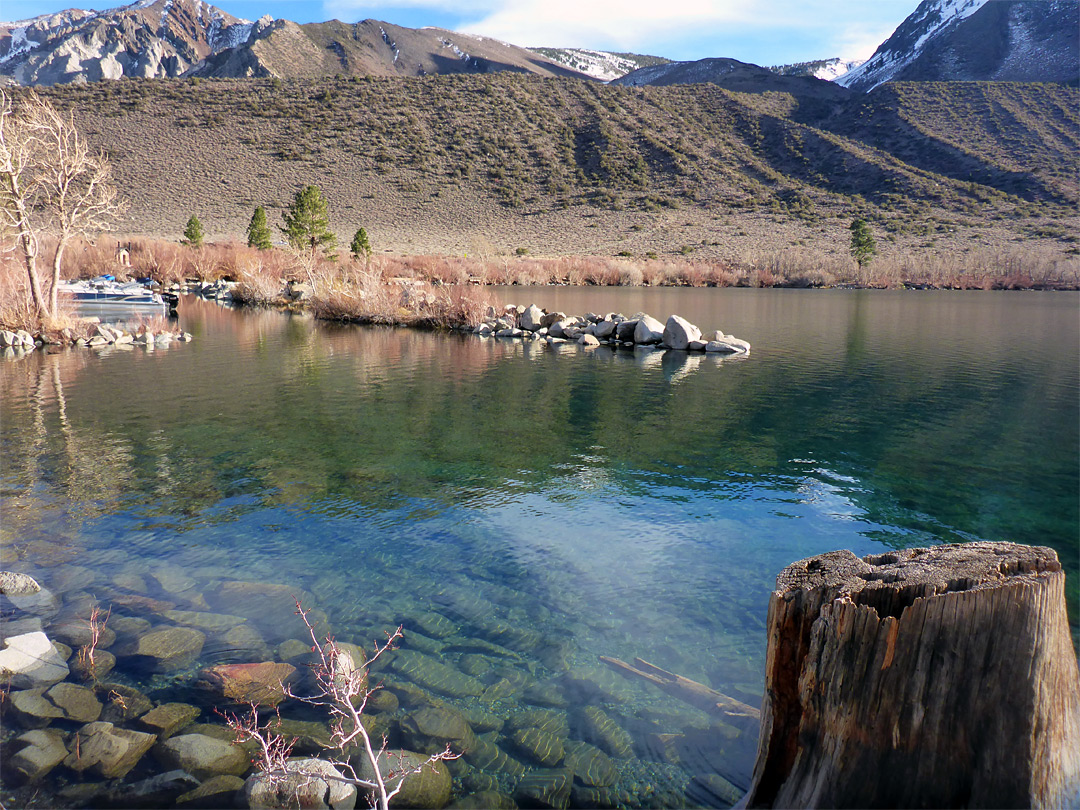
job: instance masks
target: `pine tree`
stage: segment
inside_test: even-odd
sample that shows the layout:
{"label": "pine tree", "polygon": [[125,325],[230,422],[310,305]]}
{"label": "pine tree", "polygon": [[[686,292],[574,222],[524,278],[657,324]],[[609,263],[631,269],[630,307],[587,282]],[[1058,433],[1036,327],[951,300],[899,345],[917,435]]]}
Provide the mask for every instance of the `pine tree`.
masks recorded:
{"label": "pine tree", "polygon": [[329,229],[328,205],[319,188],[313,185],[308,185],[297,193],[288,211],[283,213],[284,226],[281,230],[290,246],[299,251],[310,250],[313,254],[321,247],[328,256],[336,245],[336,237]]}
{"label": "pine tree", "polygon": [[255,209],[247,230],[247,243],[249,247],[253,247],[262,250],[268,250],[272,248],[272,235],[267,223],[265,210],[261,205]]}
{"label": "pine tree", "polygon": [[198,247],[202,246],[205,236],[203,228],[197,217],[193,214],[189,219],[186,225],[184,233],[184,237],[181,241],[182,244],[192,247]]}
{"label": "pine tree", "polygon": [[876,254],[876,244],[866,221],[862,219],[854,219],[849,228],[851,232],[850,252],[852,257],[857,263],[861,269],[869,264]]}
{"label": "pine tree", "polygon": [[372,252],[372,248],[365,229],[361,226],[354,235],[350,247],[350,252],[356,260],[369,258]]}

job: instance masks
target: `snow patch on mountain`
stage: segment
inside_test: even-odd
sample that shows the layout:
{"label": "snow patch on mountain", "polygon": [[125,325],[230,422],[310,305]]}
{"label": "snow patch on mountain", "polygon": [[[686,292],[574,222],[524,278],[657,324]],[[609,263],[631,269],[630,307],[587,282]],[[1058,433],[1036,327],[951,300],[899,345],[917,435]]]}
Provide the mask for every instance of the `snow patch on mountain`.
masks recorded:
{"label": "snow patch on mountain", "polygon": [[924,0],[917,8],[876,51],[866,62],[842,75],[836,82],[848,88],[856,83],[867,84],[866,90],[870,90],[885,82],[915,60],[930,42],[982,8],[990,0]]}
{"label": "snow patch on mountain", "polygon": [[863,64],[865,60],[848,60],[840,58],[832,58],[769,67],[769,70],[780,75],[791,76],[805,76],[830,81],[834,81],[856,67]]}

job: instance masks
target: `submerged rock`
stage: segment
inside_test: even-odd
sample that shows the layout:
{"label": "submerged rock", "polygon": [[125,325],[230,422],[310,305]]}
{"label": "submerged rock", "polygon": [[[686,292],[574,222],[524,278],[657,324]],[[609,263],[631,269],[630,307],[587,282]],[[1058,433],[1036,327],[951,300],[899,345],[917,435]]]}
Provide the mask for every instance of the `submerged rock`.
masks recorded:
{"label": "submerged rock", "polygon": [[154,746],[154,756],[167,768],[179,768],[202,780],[221,774],[242,775],[249,769],[250,765],[247,753],[240,746],[202,734],[190,733],[172,737]]}
{"label": "submerged rock", "polygon": [[565,746],[566,752],[564,763],[574,774],[576,779],[587,786],[596,787],[608,787],[614,784],[618,778],[618,772],[614,763],[605,753],[595,746],[579,741],[568,741]]}
{"label": "submerged rock", "polygon": [[195,706],[183,703],[166,703],[155,708],[140,717],[137,724],[142,730],[153,733],[161,740],[167,739],[192,723],[201,714],[201,710]]}
{"label": "submerged rock", "polygon": [[357,787],[342,782],[343,774],[330,763],[317,759],[307,758],[289,760],[285,766],[290,775],[272,779],[264,773],[254,774],[247,779],[243,787],[247,808],[265,808],[269,810],[288,810],[296,807],[315,810],[330,808],[334,810],[353,810],[357,799]]}
{"label": "submerged rock", "polygon": [[[379,771],[386,775],[392,771],[396,774],[406,773],[404,777],[398,775],[386,780],[389,790],[402,783],[402,790],[390,803],[390,807],[416,808],[420,810],[440,810],[449,802],[452,785],[451,775],[445,763],[441,761],[426,765],[417,773],[407,773],[422,765],[428,759],[427,755],[401,749],[382,752],[378,757]],[[366,756],[353,757],[352,764],[364,779],[374,778],[374,769]]]}
{"label": "submerged rock", "polygon": [[539,769],[526,774],[518,783],[513,796],[519,806],[538,808],[553,808],[560,810],[569,807],[570,793],[573,775],[568,769]]}
{"label": "submerged rock", "polygon": [[513,732],[508,738],[514,749],[527,758],[545,767],[553,767],[561,762],[565,754],[564,744],[560,737],[536,728],[522,728]]}
{"label": "submerged rock", "polygon": [[86,725],[77,732],[77,747],[74,740],[68,747],[71,752],[64,762],[65,766],[79,772],[87,772],[105,779],[123,778],[154,744],[157,738],[152,734],[114,727],[112,723],[99,721]]}
{"label": "submerged rock", "polygon": [[225,664],[203,669],[199,675],[198,684],[224,699],[236,703],[256,703],[269,706],[276,706],[284,700],[286,687],[295,681],[297,676],[297,668],[287,663],[263,662],[259,663]]}
{"label": "submerged rock", "polygon": [[410,713],[400,720],[400,727],[404,744],[422,753],[431,754],[442,752],[448,744],[453,752],[460,753],[475,746],[476,737],[465,716],[460,712],[449,707],[427,707]]}
{"label": "submerged rock", "polygon": [[595,744],[609,754],[616,757],[625,758],[631,756],[633,749],[633,737],[602,710],[595,707],[589,706],[582,711],[582,727],[589,741]]}
{"label": "submerged rock", "polygon": [[239,777],[228,775],[219,775],[203,782],[193,789],[176,797],[175,806],[179,808],[189,808],[203,810],[216,810],[216,808],[231,807],[235,805],[234,799],[240,791],[244,790],[245,780]]}
{"label": "submerged rock", "polygon": [[46,687],[64,680],[69,674],[69,668],[52,643],[44,632],[37,631],[7,637],[4,641],[5,647],[0,652],[0,681],[7,683],[14,689],[30,689],[40,687]]}
{"label": "submerged rock", "polygon": [[165,673],[180,670],[194,663],[202,650],[206,638],[202,632],[189,628],[163,626],[149,632],[133,641],[118,645],[115,650],[118,657],[132,659],[135,664],[152,672]]}
{"label": "submerged rock", "polygon": [[6,571],[0,571],[0,594],[7,596],[26,596],[37,593],[41,590],[41,586],[30,575]]}
{"label": "submerged rock", "polygon": [[63,737],[59,732],[45,729],[36,729],[23,733],[7,746],[8,757],[5,763],[5,776],[12,778],[14,782],[34,782],[40,780],[67,757],[68,753]]}
{"label": "submerged rock", "polygon": [[393,655],[392,665],[395,670],[415,683],[426,688],[454,698],[461,698],[471,696],[478,696],[484,692],[483,684],[476,679],[420,653],[401,649]]}

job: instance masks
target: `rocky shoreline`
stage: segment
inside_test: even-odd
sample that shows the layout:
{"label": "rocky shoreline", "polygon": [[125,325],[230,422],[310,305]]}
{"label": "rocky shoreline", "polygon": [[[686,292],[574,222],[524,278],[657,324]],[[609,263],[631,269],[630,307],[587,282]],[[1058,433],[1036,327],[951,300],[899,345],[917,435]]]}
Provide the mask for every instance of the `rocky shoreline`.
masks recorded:
{"label": "rocky shoreline", "polygon": [[[252,741],[240,742],[223,712],[242,712],[248,701],[259,701],[268,716],[282,709],[274,729],[294,741],[293,756],[326,760],[332,734],[328,718],[298,712],[285,693],[290,684],[309,695],[313,651],[295,604],[318,605],[318,595],[291,584],[221,578],[218,571],[193,571],[160,562],[126,566],[102,577],[85,568],[78,587],[59,570],[51,583],[48,569],[0,572],[0,620],[4,631],[0,669],[8,685],[3,702],[4,795],[15,803],[38,792],[62,806],[215,807],[285,807],[265,792],[264,778],[252,766]],[[657,709],[644,720],[626,709],[638,688],[604,666],[577,659],[567,639],[500,620],[499,606],[469,587],[445,586],[426,603],[404,608],[392,617],[405,627],[402,645],[367,670],[381,685],[364,706],[365,725],[376,740],[385,737],[396,758],[423,758],[448,746],[462,757],[405,778],[406,806],[434,810],[445,807],[628,807],[677,806],[686,801],[724,807],[739,799],[739,789],[697,762],[704,748],[738,744],[745,760],[755,750],[756,725],[699,717],[688,710]],[[658,795],[651,780],[660,770],[669,778],[685,764],[692,770]],[[697,756],[689,760],[674,743],[661,756],[652,746],[659,739],[678,741]],[[314,606],[306,614],[329,634],[332,618]],[[378,637],[381,621],[347,634],[358,640]],[[357,807],[364,799],[353,791],[335,807]],[[339,640],[338,646],[356,659],[363,654],[355,644]]]}
{"label": "rocky shoreline", "polygon": [[613,312],[601,315],[591,312],[581,316],[569,316],[562,312],[547,312],[534,304],[527,307],[508,305],[500,315],[489,309],[488,318],[467,330],[481,337],[514,338],[525,340],[543,340],[550,344],[573,342],[586,348],[604,345],[627,347],[650,347],[680,351],[703,352],[730,355],[748,355],[751,347],[748,342],[718,330],[705,340],[701,329],[684,318],[673,314],[664,323],[643,312],[628,316]]}
{"label": "rocky shoreline", "polygon": [[110,346],[141,346],[149,350],[176,342],[188,342],[192,340],[191,334],[178,329],[155,329],[142,325],[130,331],[87,319],[79,323],[93,328],[83,331],[68,327],[56,331],[40,330],[36,335],[26,330],[0,330],[0,357],[7,359],[16,359],[36,350],[51,347],[83,347],[96,348]]}

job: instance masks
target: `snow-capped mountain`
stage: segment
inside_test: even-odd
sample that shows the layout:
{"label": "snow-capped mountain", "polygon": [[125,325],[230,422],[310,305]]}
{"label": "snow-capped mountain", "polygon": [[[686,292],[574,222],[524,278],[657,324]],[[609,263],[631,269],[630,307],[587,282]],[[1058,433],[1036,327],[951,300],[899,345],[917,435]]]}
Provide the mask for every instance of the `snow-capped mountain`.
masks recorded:
{"label": "snow-capped mountain", "polygon": [[587,77],[582,72],[529,50],[489,38],[432,28],[412,29],[368,19],[351,25],[337,21],[303,24],[266,16],[254,23],[234,17],[201,0],[141,0],[106,12],[71,10],[12,23],[0,23],[0,75],[25,85],[47,85],[129,77],[175,77],[180,76],[313,78],[338,75],[412,76],[448,73],[480,73],[507,70],[550,76]]}
{"label": "snow-capped mountain", "polygon": [[752,93],[775,92],[787,92],[799,97],[826,99],[836,99],[845,95],[846,91],[835,83],[818,79],[812,76],[781,75],[770,69],[728,58],[710,58],[695,61],[675,62],[641,68],[611,82],[616,85],[632,86],[712,83],[732,91]]}
{"label": "snow-capped mountain", "polygon": [[559,48],[539,47],[528,49],[557,63],[601,81],[609,82],[640,68],[653,65],[668,64],[670,60],[660,57],[628,53],[619,53],[577,48]]}
{"label": "snow-capped mountain", "polygon": [[779,75],[792,76],[807,76],[823,80],[834,81],[854,68],[862,64],[866,60],[847,60],[839,58],[833,58],[775,66],[768,68]]}
{"label": "snow-capped mountain", "polygon": [[867,91],[887,81],[1075,81],[1080,73],[1080,4],[1075,0],[924,0],[866,62],[841,76],[837,82],[854,90]]}
{"label": "snow-capped mountain", "polygon": [[104,11],[85,11],[74,9],[17,22],[0,23],[0,75],[11,76],[17,83],[39,85],[128,77],[156,77],[179,76],[209,55],[246,42],[255,24],[235,17],[201,0],[139,0],[132,4]]}

